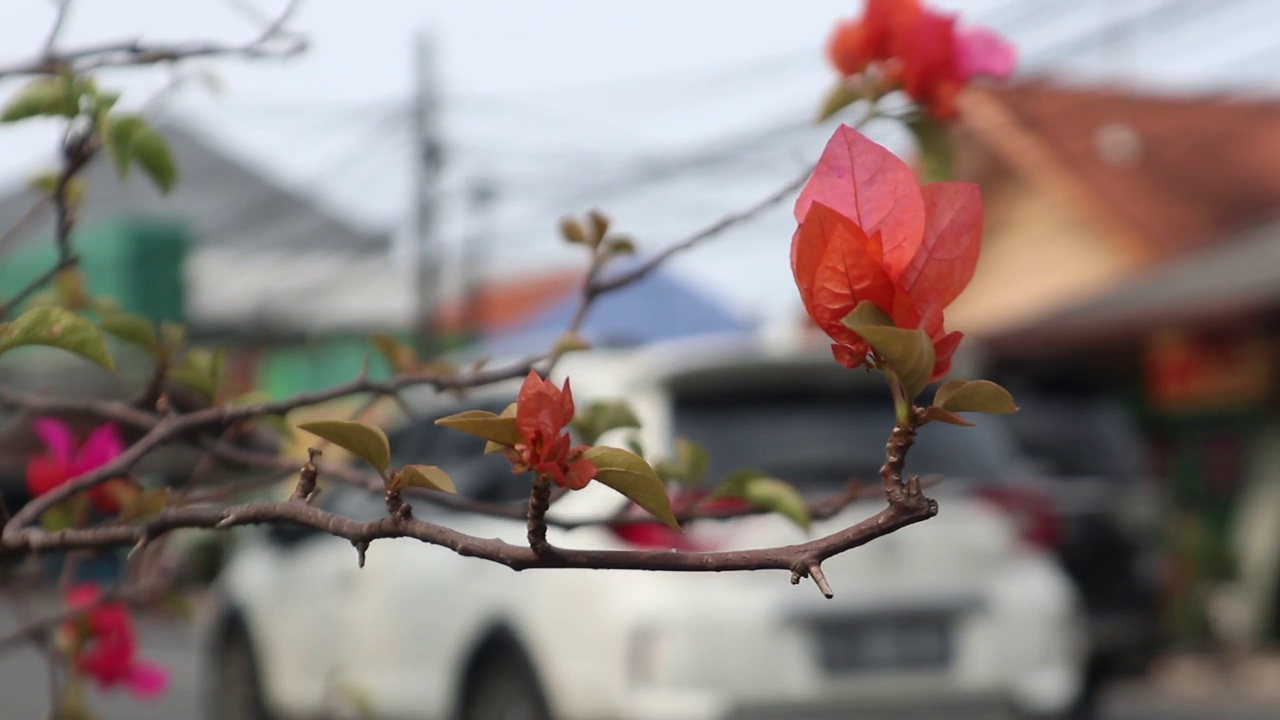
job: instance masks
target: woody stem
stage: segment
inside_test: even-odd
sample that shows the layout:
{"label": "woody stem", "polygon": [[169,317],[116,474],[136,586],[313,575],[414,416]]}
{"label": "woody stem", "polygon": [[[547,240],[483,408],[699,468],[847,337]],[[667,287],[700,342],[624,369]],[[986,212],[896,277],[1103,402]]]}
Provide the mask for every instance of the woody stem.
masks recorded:
{"label": "woody stem", "polygon": [[547,527],[545,515],[550,506],[551,487],[549,480],[544,476],[538,473],[533,480],[528,510],[528,539],[531,549],[538,555],[546,555],[552,550],[547,540]]}

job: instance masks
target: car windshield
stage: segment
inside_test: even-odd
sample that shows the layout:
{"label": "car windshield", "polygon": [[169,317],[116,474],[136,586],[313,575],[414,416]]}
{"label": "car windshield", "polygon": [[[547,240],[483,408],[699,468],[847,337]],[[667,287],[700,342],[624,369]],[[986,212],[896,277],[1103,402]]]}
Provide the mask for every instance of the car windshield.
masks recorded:
{"label": "car windshield", "polygon": [[[884,447],[894,416],[887,398],[875,397],[825,397],[794,395],[762,396],[748,392],[675,399],[674,433],[702,444],[711,455],[711,478],[739,469],[756,468],[792,482],[805,493],[824,494],[843,487],[851,477],[874,482],[884,461]],[[1019,461],[1009,440],[999,424],[978,416],[973,428],[934,423],[920,430],[920,437],[909,456],[908,471],[922,476],[937,473],[950,480],[993,480],[1010,476]]]}
{"label": "car windshield", "polygon": [[1145,474],[1144,446],[1136,427],[1120,406],[1096,400],[1020,397],[1020,412],[1006,419],[1012,436],[1026,454],[1035,460],[1046,473],[1062,477],[1099,476],[1111,478],[1139,478]]}

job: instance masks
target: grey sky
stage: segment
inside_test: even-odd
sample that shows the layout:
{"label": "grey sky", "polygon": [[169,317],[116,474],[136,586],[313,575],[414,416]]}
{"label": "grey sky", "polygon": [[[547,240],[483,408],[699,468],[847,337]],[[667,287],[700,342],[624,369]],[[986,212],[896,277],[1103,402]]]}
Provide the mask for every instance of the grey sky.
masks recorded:
{"label": "grey sky", "polygon": [[[282,63],[205,62],[225,89],[217,96],[194,87],[175,98],[172,109],[199,122],[233,153],[364,225],[404,228],[409,214],[409,95],[414,34],[427,29],[436,40],[449,164],[442,235],[455,246],[464,226],[458,202],[467,178],[495,175],[501,193],[492,225],[493,266],[499,271],[572,259],[553,240],[556,217],[597,205],[608,210],[647,247],[655,247],[766,193],[814,156],[831,129],[806,127],[818,97],[832,81],[820,51],[833,20],[857,12],[858,0],[811,0],[785,3],[756,0],[542,1],[307,0],[294,25],[313,43],[306,56]],[[1280,59],[1280,2],[1261,0],[940,0],[935,3],[1010,34],[1034,67],[1094,81],[1118,80],[1179,89],[1274,86]],[[785,256],[791,228],[785,209],[679,260],[674,269],[705,284],[744,310],[772,317],[795,308]],[[136,35],[152,39],[244,39],[255,29],[220,0],[80,0],[61,40],[66,47]],[[4,0],[0,62],[21,59],[39,48],[52,14],[49,0]],[[52,126],[0,127],[0,184],[10,185],[51,156]],[[121,72],[105,79],[138,103],[166,81],[162,71]],[[283,3],[258,1],[268,13]],[[17,84],[0,83],[0,96]]]}

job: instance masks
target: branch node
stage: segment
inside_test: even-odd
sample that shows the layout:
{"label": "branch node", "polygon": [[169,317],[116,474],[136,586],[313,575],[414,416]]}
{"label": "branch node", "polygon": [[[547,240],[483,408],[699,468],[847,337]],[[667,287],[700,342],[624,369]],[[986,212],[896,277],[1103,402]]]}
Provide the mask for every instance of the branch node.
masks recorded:
{"label": "branch node", "polygon": [[292,501],[308,502],[315,496],[317,488],[318,468],[316,461],[323,453],[317,448],[312,447],[308,449],[309,460],[301,469],[298,482],[290,499]]}

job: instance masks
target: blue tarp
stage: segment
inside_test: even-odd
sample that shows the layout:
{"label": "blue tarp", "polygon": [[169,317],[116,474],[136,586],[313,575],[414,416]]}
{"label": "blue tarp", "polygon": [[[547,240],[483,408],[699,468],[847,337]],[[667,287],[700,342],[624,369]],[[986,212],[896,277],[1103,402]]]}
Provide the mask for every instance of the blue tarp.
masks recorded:
{"label": "blue tarp", "polygon": [[[580,333],[582,338],[596,347],[632,346],[663,340],[700,335],[748,332],[751,326],[723,305],[660,268],[639,281],[600,297],[593,305]],[[577,292],[570,292],[567,296],[535,315],[521,328],[482,339],[477,349],[485,356],[502,357],[542,351],[550,348],[563,333],[571,321],[579,302]],[[615,263],[603,276],[607,278],[636,266],[638,261]]]}

